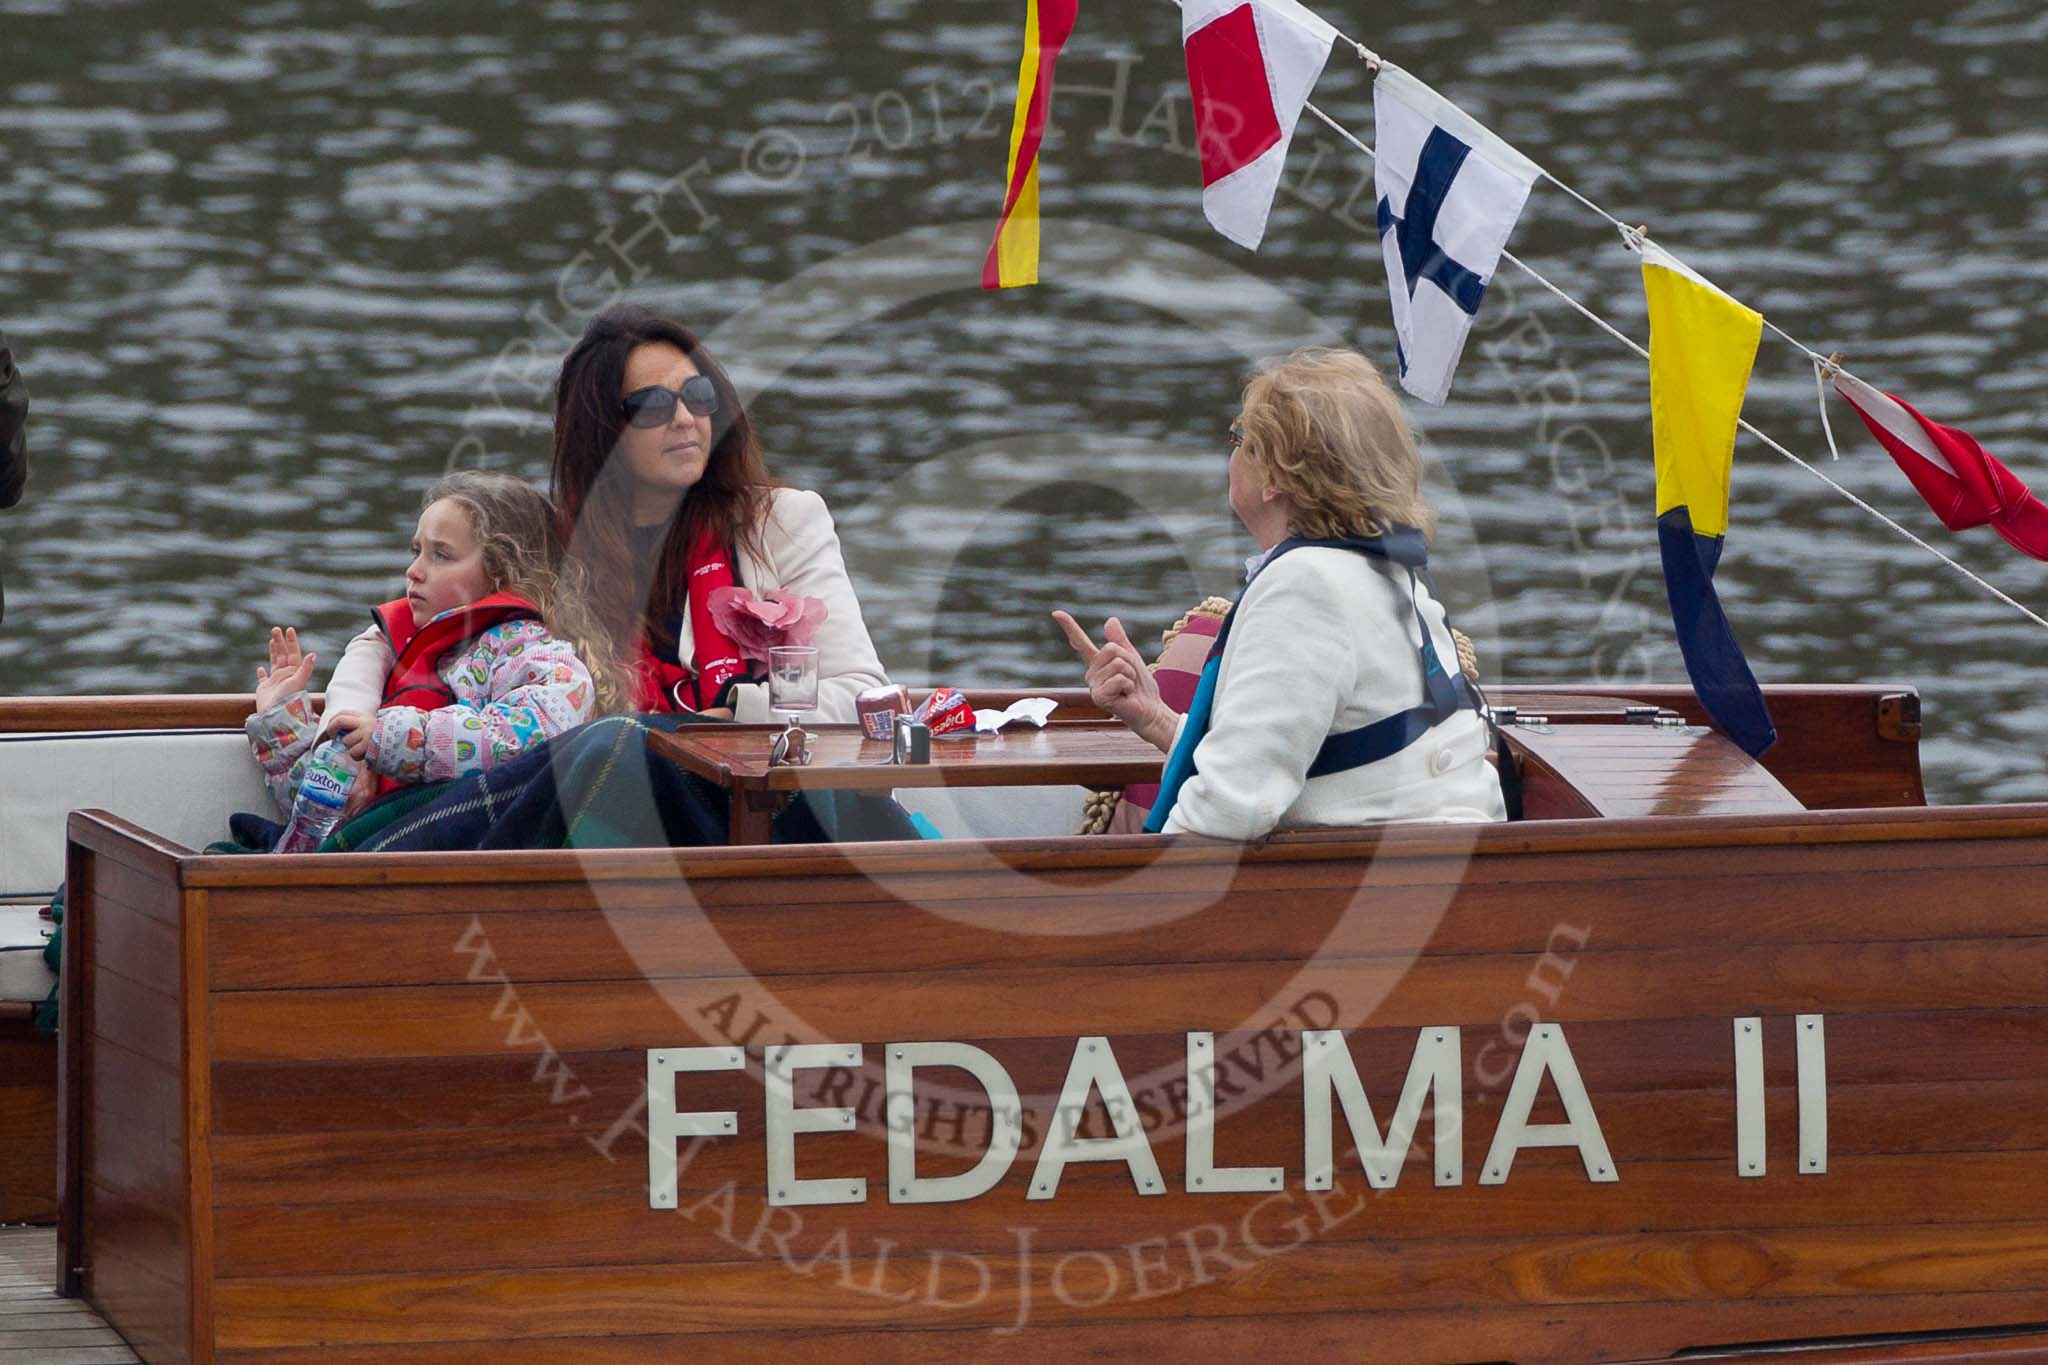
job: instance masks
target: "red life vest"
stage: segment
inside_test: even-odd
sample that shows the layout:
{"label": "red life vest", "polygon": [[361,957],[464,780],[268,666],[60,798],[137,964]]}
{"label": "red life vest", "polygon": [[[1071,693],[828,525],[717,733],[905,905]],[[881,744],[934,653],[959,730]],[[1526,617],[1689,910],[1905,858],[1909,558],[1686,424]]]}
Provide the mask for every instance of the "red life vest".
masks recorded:
{"label": "red life vest", "polygon": [[665,660],[657,655],[644,633],[637,643],[634,665],[634,708],[643,712],[671,713],[683,709],[678,697],[690,692],[695,686],[696,672],[689,666]]}
{"label": "red life vest", "polygon": [[[513,593],[493,593],[456,611],[445,613],[422,627],[416,624],[409,602],[402,598],[371,609],[397,658],[387,679],[380,707],[405,706],[434,711],[456,703],[457,697],[437,673],[443,659],[493,627],[512,621],[542,620],[542,611],[530,601]],[[378,773],[375,794],[379,799],[404,785],[392,778]]]}
{"label": "red life vest", "polygon": [[693,664],[687,665],[660,658],[643,632],[637,644],[634,663],[635,709],[656,712],[698,711],[714,706],[728,682],[743,675],[747,665],[733,641],[717,626],[709,606],[711,594],[719,588],[737,586],[731,551],[719,548],[707,533],[692,546],[687,561],[687,600],[693,648]]}
{"label": "red life vest", "polygon": [[501,592],[488,595],[461,609],[442,614],[422,627],[416,624],[409,602],[403,598],[374,608],[372,613],[397,657],[388,677],[380,706],[408,706],[426,710],[440,709],[456,702],[456,695],[441,679],[437,670],[444,657],[495,626],[514,621],[543,619],[541,610],[529,600],[515,594]]}

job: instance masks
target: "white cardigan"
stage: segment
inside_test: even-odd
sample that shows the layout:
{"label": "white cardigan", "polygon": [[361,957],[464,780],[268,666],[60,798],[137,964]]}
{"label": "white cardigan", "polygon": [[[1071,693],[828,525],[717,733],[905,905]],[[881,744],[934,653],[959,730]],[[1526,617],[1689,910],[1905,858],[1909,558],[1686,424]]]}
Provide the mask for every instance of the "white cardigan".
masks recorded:
{"label": "white cardigan", "polygon": [[[759,555],[743,550],[738,554],[737,581],[752,591],[772,589],[823,599],[829,612],[814,641],[820,652],[819,708],[803,717],[808,723],[855,723],[858,693],[887,683],[845,567],[829,510],[821,496],[809,490],[775,489],[761,533]],[[327,688],[324,716],[348,710],[375,713],[394,659],[381,631],[374,625],[350,642]],[[734,689],[735,720],[742,722],[773,721],[766,683],[747,683]],[[695,655],[686,602],[677,639],[681,663],[690,664]]]}
{"label": "white cardigan", "polygon": [[[743,549],[738,553],[738,583],[755,592],[770,589],[823,599],[829,612],[814,642],[820,653],[819,708],[803,717],[809,723],[856,723],[855,699],[860,692],[888,683],[864,622],[845,564],[829,510],[819,493],[783,487],[775,491],[759,537],[760,556]],[[766,683],[748,683],[734,688],[735,719],[740,722],[773,721]],[[686,602],[678,634],[679,662],[693,663],[694,646]]]}
{"label": "white cardigan", "polygon": [[[1291,551],[1260,572],[1239,602],[1220,666],[1209,731],[1195,750],[1196,774],[1185,783],[1163,829],[1247,842],[1280,827],[1360,824],[1384,821],[1498,821],[1506,818],[1501,788],[1489,762],[1486,727],[1470,708],[1444,721],[1397,754],[1363,767],[1308,779],[1306,773],[1325,739],[1422,704],[1424,689],[1406,569],[1346,550],[1309,546]],[[1457,657],[1441,605],[1418,583],[1421,610],[1443,665],[1455,669]]]}

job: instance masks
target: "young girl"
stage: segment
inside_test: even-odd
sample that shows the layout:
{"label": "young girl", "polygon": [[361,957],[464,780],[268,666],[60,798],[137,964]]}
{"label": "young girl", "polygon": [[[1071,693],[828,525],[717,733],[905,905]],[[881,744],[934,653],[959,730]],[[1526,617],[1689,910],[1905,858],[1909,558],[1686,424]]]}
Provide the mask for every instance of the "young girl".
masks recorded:
{"label": "young girl", "polygon": [[274,799],[289,811],[311,749],[320,738],[339,736],[364,767],[350,810],[398,786],[445,781],[489,767],[589,720],[596,711],[622,709],[625,699],[612,654],[572,568],[566,574],[554,510],[538,489],[515,477],[466,470],[442,478],[426,494],[406,576],[406,596],[373,609],[376,625],[351,642],[329,688],[326,715],[316,723],[306,689],[317,655],[301,654],[295,630],[271,630],[269,668],[257,667],[256,711],[245,727]]}

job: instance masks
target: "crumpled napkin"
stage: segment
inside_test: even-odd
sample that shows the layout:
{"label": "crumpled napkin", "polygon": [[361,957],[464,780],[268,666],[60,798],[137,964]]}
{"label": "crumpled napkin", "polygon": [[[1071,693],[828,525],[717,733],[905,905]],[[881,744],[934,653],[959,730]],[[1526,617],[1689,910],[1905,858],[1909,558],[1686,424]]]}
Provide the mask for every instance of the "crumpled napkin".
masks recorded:
{"label": "crumpled napkin", "polygon": [[1018,701],[1002,711],[980,710],[975,711],[974,733],[995,733],[1014,721],[1027,720],[1035,727],[1042,728],[1059,703],[1049,698],[1029,698]]}

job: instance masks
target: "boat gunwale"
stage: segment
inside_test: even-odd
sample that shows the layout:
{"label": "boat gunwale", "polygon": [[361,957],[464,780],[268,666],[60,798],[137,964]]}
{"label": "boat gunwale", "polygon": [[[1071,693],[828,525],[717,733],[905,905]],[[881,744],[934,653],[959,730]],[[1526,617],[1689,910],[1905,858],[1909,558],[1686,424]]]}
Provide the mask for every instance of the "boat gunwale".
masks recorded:
{"label": "boat gunwale", "polygon": [[737,878],[970,872],[995,868],[1028,872],[1111,870],[1138,866],[1197,867],[1231,863],[1257,865],[1391,858],[1416,860],[1537,854],[1604,853],[2048,838],[2048,803],[1822,811],[1766,816],[1638,817],[1468,825],[1423,824],[1285,831],[1257,844],[1241,845],[1188,836],[1105,835],[799,846],[274,855],[258,858],[196,854],[102,810],[71,812],[68,838],[117,856],[139,844],[153,871],[187,888],[329,885],[422,885],[582,879],[595,882],[701,877]]}
{"label": "boat gunwale", "polygon": [[[52,734],[109,730],[238,730],[254,711],[253,696],[247,693],[39,695],[0,696],[0,734]],[[1691,689],[1681,684],[1653,683],[1635,685],[1576,682],[1491,683],[1487,690],[1509,704],[1518,696],[1555,697],[1565,695],[1606,700],[1638,700],[1666,705],[1693,698]],[[978,705],[997,706],[1031,697],[1049,698],[1057,702],[1056,718],[1107,718],[1107,713],[1091,703],[1086,689],[1063,685],[1044,687],[968,688],[967,696]],[[1914,684],[1878,680],[1849,683],[1772,683],[1765,688],[1767,696],[1792,699],[1842,695],[1919,694]],[[314,703],[324,703],[324,693],[311,693]],[[914,698],[928,689],[912,688]]]}

